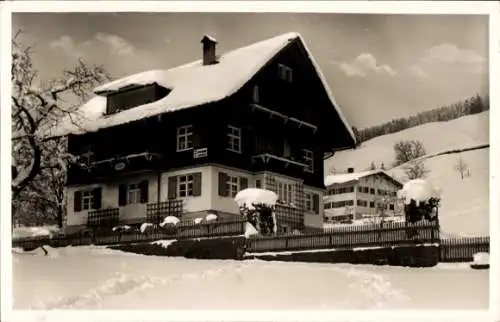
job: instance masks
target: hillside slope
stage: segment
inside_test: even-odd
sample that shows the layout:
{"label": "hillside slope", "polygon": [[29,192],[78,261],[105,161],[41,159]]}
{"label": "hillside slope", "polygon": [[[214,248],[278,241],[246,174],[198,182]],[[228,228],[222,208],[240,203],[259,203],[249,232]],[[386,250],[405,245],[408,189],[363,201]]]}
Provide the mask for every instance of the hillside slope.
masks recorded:
{"label": "hillside slope", "polygon": [[[442,230],[448,237],[457,235],[464,236],[472,235],[477,236],[489,235],[489,147],[464,152],[432,156],[425,160],[425,166],[429,171],[427,178],[442,190],[442,198],[440,212]],[[349,167],[354,167],[356,171],[361,171],[367,168],[372,160],[378,166],[384,161],[389,174],[402,182],[406,181],[403,167],[389,169],[395,157],[393,147],[395,142],[402,140],[419,140],[423,142],[428,155],[446,151],[487,145],[489,141],[489,111],[446,122],[429,123],[424,125],[399,132],[375,138],[365,142],[358,149],[339,152],[332,158],[325,162],[325,172],[333,167],[338,171],[344,171]],[[470,175],[462,180],[455,167],[459,158],[463,159],[470,169]]]}
{"label": "hillside slope", "polygon": [[334,167],[337,172],[343,172],[349,167],[354,167],[356,171],[362,171],[369,167],[372,160],[377,167],[383,162],[387,168],[390,168],[395,159],[393,145],[400,140],[420,140],[423,144],[428,155],[451,149],[465,148],[489,143],[489,110],[479,114],[471,115],[446,122],[439,122],[429,123],[395,133],[382,136],[363,142],[361,146],[354,150],[349,150],[338,152],[331,158],[325,161],[325,172],[328,174]]}
{"label": "hillside slope", "polygon": [[[462,236],[489,236],[489,148],[483,149],[453,154],[439,156],[427,159],[425,163],[426,168],[431,171],[427,174],[427,179],[442,190],[442,195],[441,206],[439,210],[441,226],[445,237]],[[466,177],[462,180],[459,173],[454,168],[459,157],[463,159],[470,169],[470,176]],[[388,174],[404,182],[405,175],[404,170],[400,167],[388,170]]]}

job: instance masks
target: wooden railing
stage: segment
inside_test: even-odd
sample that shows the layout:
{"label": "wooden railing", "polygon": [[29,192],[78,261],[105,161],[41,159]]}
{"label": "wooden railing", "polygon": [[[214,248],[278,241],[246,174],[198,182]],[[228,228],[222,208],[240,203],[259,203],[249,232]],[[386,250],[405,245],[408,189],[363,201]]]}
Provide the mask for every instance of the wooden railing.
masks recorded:
{"label": "wooden railing", "polygon": [[88,216],[87,222],[87,226],[89,229],[110,230],[114,227],[118,225],[120,221],[119,214],[119,208],[110,208],[108,209],[104,209],[89,211]]}
{"label": "wooden railing", "polygon": [[161,222],[164,218],[168,216],[172,216],[176,217],[180,219],[183,213],[183,200],[174,199],[172,200],[168,200],[163,202],[151,203],[147,204],[146,213],[146,221],[150,223],[157,224]]}

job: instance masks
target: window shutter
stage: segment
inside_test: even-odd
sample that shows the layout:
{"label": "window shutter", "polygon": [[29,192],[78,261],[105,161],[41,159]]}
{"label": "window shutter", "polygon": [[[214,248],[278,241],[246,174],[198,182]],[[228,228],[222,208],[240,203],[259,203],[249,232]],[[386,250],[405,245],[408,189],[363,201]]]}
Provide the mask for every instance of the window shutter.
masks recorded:
{"label": "window shutter", "polygon": [[200,172],[198,172],[193,174],[193,196],[201,196],[202,192],[202,173]]}
{"label": "window shutter", "polygon": [[82,210],[82,192],[80,191],[75,191],[74,194],[74,212],[78,212]]}
{"label": "window shutter", "polygon": [[219,196],[227,197],[229,194],[228,190],[227,189],[226,183],[228,179],[228,175],[226,173],[220,172],[219,171],[218,186],[218,190]]}
{"label": "window shutter", "polygon": [[102,188],[100,187],[93,189],[92,193],[93,197],[92,208],[95,209],[99,209],[101,208],[102,200]]}
{"label": "window shutter", "polygon": [[172,176],[168,178],[168,199],[176,199],[177,197],[177,176]]}
{"label": "window shutter", "polygon": [[125,184],[121,184],[119,185],[118,200],[118,205],[121,206],[125,206],[127,203],[127,187]]}
{"label": "window shutter", "polygon": [[144,180],[140,182],[140,203],[148,203],[148,180]]}
{"label": "window shutter", "polygon": [[248,188],[248,179],[245,177],[240,177],[240,190],[244,190],[244,189]]}
{"label": "window shutter", "polygon": [[319,194],[315,194],[311,195],[313,196],[313,209],[314,213],[319,214]]}

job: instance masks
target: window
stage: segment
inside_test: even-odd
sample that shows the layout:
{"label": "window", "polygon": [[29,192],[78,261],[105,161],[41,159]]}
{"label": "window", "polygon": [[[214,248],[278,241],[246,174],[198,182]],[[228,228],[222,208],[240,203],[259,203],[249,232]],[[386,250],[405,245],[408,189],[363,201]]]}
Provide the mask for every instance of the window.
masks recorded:
{"label": "window", "polygon": [[121,206],[125,206],[130,204],[147,203],[148,201],[148,180],[142,180],[144,181],[137,182],[130,184],[119,184],[118,189],[118,204],[121,208]]}
{"label": "window", "polygon": [[87,147],[85,152],[81,153],[79,156],[79,162],[84,165],[88,167],[91,166],[92,163],[95,162],[95,153],[93,152],[91,147]]}
{"label": "window", "polygon": [[99,209],[101,208],[102,194],[102,188],[99,187],[89,190],[74,191],[74,197],[73,212],[79,212],[83,210]]}
{"label": "window", "polygon": [[287,82],[292,82],[293,80],[293,72],[291,68],[282,64],[278,64],[278,68],[279,78]]}
{"label": "window", "polygon": [[369,188],[368,187],[364,187],[363,190],[364,193],[369,193]]}
{"label": "window", "polygon": [[228,134],[227,132],[228,140],[228,145],[227,150],[238,153],[241,153],[242,148],[241,143],[241,129],[230,125],[228,125]]}
{"label": "window", "polygon": [[129,185],[127,193],[127,204],[133,204],[140,203],[141,192],[141,188],[139,183],[137,183]]}
{"label": "window", "polygon": [[182,197],[192,196],[194,195],[193,190],[193,186],[194,180],[193,175],[189,174],[190,175],[183,175],[179,176],[178,193],[179,196]]}
{"label": "window", "polygon": [[350,186],[352,187],[347,187],[333,188],[330,190],[328,190],[328,194],[339,194],[350,193],[354,192],[354,187]]}
{"label": "window", "polygon": [[228,176],[228,180],[226,182],[226,188],[228,192],[230,197],[234,198],[235,197],[239,190],[238,177],[236,177]]}
{"label": "window", "polygon": [[257,187],[255,188],[261,188],[261,180],[256,180],[255,186]]}
{"label": "window", "polygon": [[389,204],[389,210],[394,210],[395,208],[394,209],[394,204]]}
{"label": "window", "polygon": [[358,188],[358,192],[362,193],[363,191],[363,187],[359,186]]}
{"label": "window", "polygon": [[303,149],[303,157],[304,161],[307,165],[307,166],[304,170],[304,171],[312,173],[314,172],[314,155],[313,151],[307,149]]}
{"label": "window", "polygon": [[307,211],[314,211],[313,206],[314,200],[314,194],[312,193],[306,193],[308,192],[304,193],[305,200],[305,204],[304,204],[306,212]]}
{"label": "window", "polygon": [[218,187],[219,196],[225,197],[229,197],[234,198],[239,191],[248,188],[248,178],[244,177],[240,177],[228,174],[224,172],[219,172]]}
{"label": "window", "polygon": [[188,125],[186,126],[178,127],[177,130],[177,152],[186,151],[192,149],[193,149],[193,127],[192,125]]}
{"label": "window", "polygon": [[366,207],[368,206],[368,202],[364,200],[357,200],[357,205],[362,207]]}
{"label": "window", "polygon": [[341,200],[343,201],[333,202],[332,204],[332,208],[341,208],[349,206],[353,206],[354,205],[354,201],[352,200]]}
{"label": "window", "polygon": [[325,209],[331,209],[332,207],[332,203],[325,203],[324,206]]}
{"label": "window", "polygon": [[278,181],[277,186],[278,198],[281,202],[289,204],[293,202],[294,198],[293,197],[293,186],[294,185],[285,183],[279,182]]}
{"label": "window", "polygon": [[370,194],[375,194],[375,189],[374,188],[370,188]]}
{"label": "window", "polygon": [[370,202],[370,208],[375,208],[375,202],[371,201],[373,202]]}
{"label": "window", "polygon": [[86,190],[88,191],[82,191],[81,198],[82,210],[88,210],[92,208],[93,198],[93,194],[91,190]]}
{"label": "window", "polygon": [[168,199],[172,200],[172,199],[188,197],[191,196],[196,197],[202,195],[202,172],[195,172],[191,173],[188,173],[176,176],[168,176]]}

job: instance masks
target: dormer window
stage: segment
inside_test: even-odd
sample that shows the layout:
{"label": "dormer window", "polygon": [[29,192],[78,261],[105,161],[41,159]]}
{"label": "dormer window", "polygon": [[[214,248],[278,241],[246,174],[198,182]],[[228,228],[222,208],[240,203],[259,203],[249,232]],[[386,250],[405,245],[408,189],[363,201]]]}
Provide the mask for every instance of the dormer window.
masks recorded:
{"label": "dormer window", "polygon": [[155,83],[154,84],[144,85],[132,85],[121,89],[120,91],[107,95],[107,114],[111,114],[139,106],[151,103],[163,98],[169,94],[170,90],[160,86]]}
{"label": "dormer window", "polygon": [[290,84],[293,80],[293,70],[289,67],[283,64],[278,64],[278,74],[279,78],[287,82],[290,82]]}

